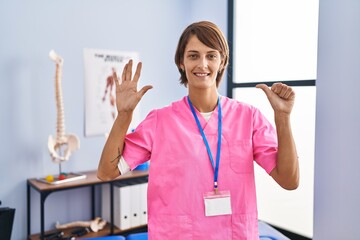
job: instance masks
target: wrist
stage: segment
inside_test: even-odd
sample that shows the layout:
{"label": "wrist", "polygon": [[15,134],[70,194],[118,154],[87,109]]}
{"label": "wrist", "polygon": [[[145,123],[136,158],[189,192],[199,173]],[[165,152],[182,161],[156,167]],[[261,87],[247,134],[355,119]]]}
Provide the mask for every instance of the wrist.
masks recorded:
{"label": "wrist", "polygon": [[274,114],[275,120],[277,119],[282,120],[280,119],[286,120],[290,119],[291,114],[286,112],[278,111],[280,112],[275,111]]}
{"label": "wrist", "polygon": [[132,119],[133,112],[131,111],[121,111],[120,113],[119,111],[115,120],[117,122],[122,124],[126,124],[127,122],[129,125]]}
{"label": "wrist", "polygon": [[276,113],[275,111],[275,115],[274,117],[276,126],[277,125],[291,124],[290,123],[290,115],[289,113],[285,113],[281,112],[282,113]]}

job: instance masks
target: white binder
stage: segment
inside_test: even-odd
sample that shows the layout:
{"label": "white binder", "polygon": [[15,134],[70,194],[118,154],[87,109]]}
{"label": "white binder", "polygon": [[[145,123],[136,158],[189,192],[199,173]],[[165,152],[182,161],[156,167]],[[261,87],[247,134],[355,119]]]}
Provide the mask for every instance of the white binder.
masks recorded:
{"label": "white binder", "polygon": [[140,190],[140,225],[146,225],[148,222],[147,202],[147,191],[148,183],[141,183],[143,184],[139,184]]}
{"label": "white binder", "polygon": [[[131,228],[130,218],[131,212],[131,186],[114,185],[114,215],[113,224],[121,230],[126,230]],[[102,214],[102,218],[108,222],[110,222],[111,218],[110,211],[110,184],[102,184],[102,204],[101,208]]]}
{"label": "white binder", "polygon": [[120,230],[124,230],[128,229],[132,227],[131,221],[132,209],[132,191],[133,185],[128,185],[130,186],[126,186],[116,187],[116,191],[113,191],[117,193],[115,199],[119,199],[118,200],[114,202],[114,214],[117,215],[114,220],[115,225],[119,227]]}
{"label": "white binder", "polygon": [[[127,229],[146,225],[148,220],[147,205],[147,182],[134,182],[133,185],[126,185],[119,183],[114,184],[114,220],[113,224],[121,230],[127,230]],[[102,204],[101,208],[102,214],[102,218],[110,223],[110,188],[109,184],[102,184]]]}
{"label": "white binder", "polygon": [[131,227],[137,227],[141,225],[140,222],[140,217],[141,209],[140,205],[141,201],[141,193],[140,184],[136,184],[131,186],[131,207],[130,205],[131,210],[131,214],[130,219]]}

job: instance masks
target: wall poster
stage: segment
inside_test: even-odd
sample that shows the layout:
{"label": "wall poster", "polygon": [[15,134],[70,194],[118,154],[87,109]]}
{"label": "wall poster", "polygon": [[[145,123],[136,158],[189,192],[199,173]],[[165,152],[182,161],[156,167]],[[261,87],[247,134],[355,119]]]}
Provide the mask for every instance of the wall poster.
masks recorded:
{"label": "wall poster", "polygon": [[[116,88],[114,80],[112,76],[114,70],[117,72],[117,76],[121,77],[122,72],[125,65],[131,58],[134,62],[133,67],[133,74],[139,59],[139,54],[136,52],[131,52],[95,49],[84,49],[84,67],[85,89],[85,136],[107,135],[109,133],[117,114],[116,105],[115,87]],[[139,118],[139,110],[137,106],[134,112],[132,122],[128,130],[130,131],[135,128]]]}

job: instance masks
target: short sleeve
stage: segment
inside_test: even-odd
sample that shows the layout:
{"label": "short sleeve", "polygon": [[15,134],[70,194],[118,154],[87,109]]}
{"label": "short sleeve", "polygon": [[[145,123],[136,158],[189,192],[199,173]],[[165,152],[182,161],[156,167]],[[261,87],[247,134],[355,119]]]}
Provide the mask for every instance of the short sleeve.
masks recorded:
{"label": "short sleeve", "polygon": [[138,126],[132,133],[127,134],[125,141],[124,149],[122,155],[132,170],[141,164],[146,162],[146,161],[150,160],[151,156],[155,130],[156,130],[157,120],[157,110],[152,110],[147,116]]}
{"label": "short sleeve", "polygon": [[277,134],[275,129],[273,126],[259,110],[255,109],[253,116],[253,144],[254,158],[258,165],[260,165],[269,175],[276,166],[278,146],[277,138]]}

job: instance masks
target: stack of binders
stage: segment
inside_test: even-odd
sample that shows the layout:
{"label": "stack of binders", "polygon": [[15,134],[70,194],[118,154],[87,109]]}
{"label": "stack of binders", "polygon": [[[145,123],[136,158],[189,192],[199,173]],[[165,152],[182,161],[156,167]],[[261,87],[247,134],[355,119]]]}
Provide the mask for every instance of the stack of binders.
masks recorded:
{"label": "stack of binders", "polygon": [[[147,225],[147,182],[134,181],[130,183],[125,184],[121,183],[114,183],[114,225],[121,230],[125,230]],[[102,218],[110,222],[110,186],[107,184],[103,184],[102,189]]]}

